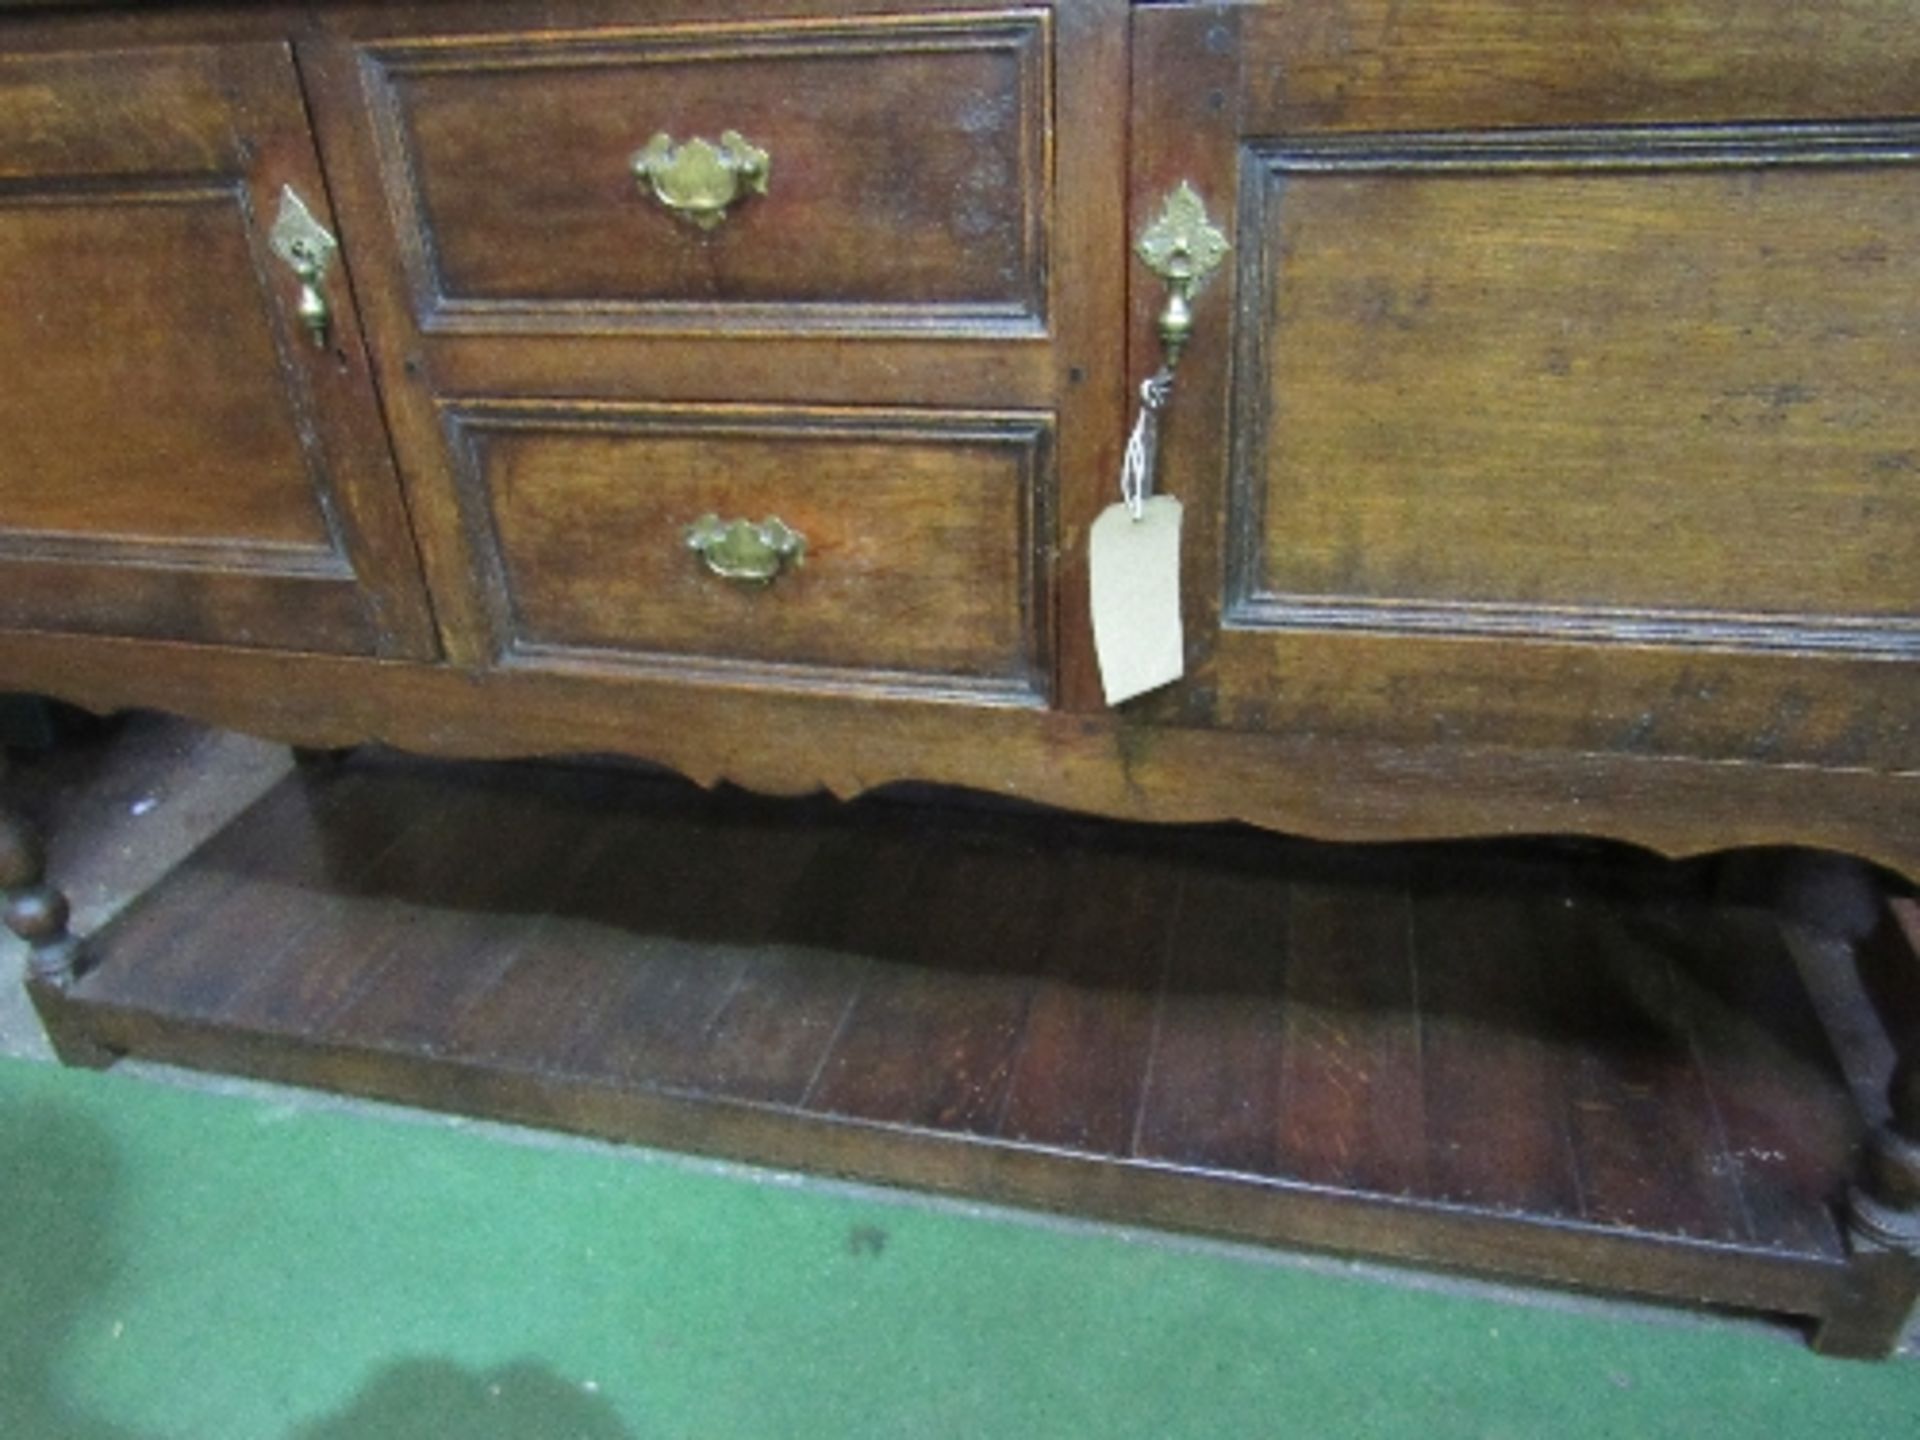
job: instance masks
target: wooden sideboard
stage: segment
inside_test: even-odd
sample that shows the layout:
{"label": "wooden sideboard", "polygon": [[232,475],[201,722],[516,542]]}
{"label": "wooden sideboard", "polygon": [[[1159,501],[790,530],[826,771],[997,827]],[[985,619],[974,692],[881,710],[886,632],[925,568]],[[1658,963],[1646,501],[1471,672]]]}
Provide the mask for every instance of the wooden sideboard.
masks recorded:
{"label": "wooden sideboard", "polygon": [[[774,793],[932,781],[1133,820],[1234,820],[1326,840],[1568,834],[1614,837],[1675,856],[1762,845],[1821,846],[1920,878],[1920,32],[1899,0],[1674,0],[1620,7],[1561,0],[1180,5],[638,0],[88,6],[7,2],[0,27],[0,683],[97,707],[154,706],[312,747],[373,741],[463,757],[615,751]],[[1157,483],[1183,501],[1184,678],[1116,709],[1104,705],[1090,629],[1086,535],[1117,488],[1137,384],[1159,366],[1165,289],[1131,247],[1185,181],[1233,247],[1203,290],[1162,429]],[[687,547],[704,516],[781,523],[805,542],[769,584],[722,577]],[[10,832],[4,869],[46,986],[65,979],[75,951],[30,842]],[[1882,1188],[1920,1243],[1920,1099],[1883,1136]],[[290,193],[339,247],[304,272],[274,246]]]}
{"label": "wooden sideboard", "polygon": [[[764,789],[855,791],[897,778],[933,779],[1125,817],[1242,820],[1331,839],[1563,832],[1614,836],[1676,855],[1762,843],[1827,846],[1920,878],[1920,510],[1915,249],[1920,92],[1904,7],[1692,0],[1608,16],[1579,4],[1291,5],[893,9],[777,2],[732,8],[652,3],[7,8],[0,59],[0,358],[0,680],[98,706],[149,704],[317,746],[372,739],[468,755],[615,750]],[[1134,384],[1158,364],[1161,286],[1128,252],[1169,189],[1193,183],[1235,248],[1205,291],[1164,429],[1159,483],[1185,501],[1186,678],[1116,711],[1103,706],[1087,622],[1085,534],[1116,488]],[[630,166],[647,139],[736,131],[770,155],[769,182],[707,229],[655,200]],[[717,580],[686,552],[685,527],[706,513],[785,520],[807,538],[806,563],[767,586]],[[325,346],[309,344],[269,232],[288,188],[337,236]]]}

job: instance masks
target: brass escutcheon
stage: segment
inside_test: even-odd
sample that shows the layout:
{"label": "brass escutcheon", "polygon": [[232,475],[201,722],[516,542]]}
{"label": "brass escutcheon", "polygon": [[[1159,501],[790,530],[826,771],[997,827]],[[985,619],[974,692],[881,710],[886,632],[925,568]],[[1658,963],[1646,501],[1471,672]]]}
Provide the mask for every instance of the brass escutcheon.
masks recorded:
{"label": "brass escutcheon", "polygon": [[724,521],[717,515],[706,514],[684,529],[686,546],[698,554],[710,572],[725,579],[754,584],[771,583],[789,561],[796,569],[804,562],[806,538],[775,516],[756,523],[743,519]]}
{"label": "brass escutcheon", "polygon": [[1168,284],[1169,297],[1157,321],[1169,371],[1174,368],[1192,333],[1193,321],[1190,303],[1230,248],[1226,236],[1208,217],[1204,202],[1190,184],[1183,179],[1166,200],[1158,217],[1142,233],[1135,249],[1147,267]]}
{"label": "brass escutcheon", "polygon": [[283,186],[277,217],[268,237],[270,249],[292,270],[299,284],[295,313],[317,347],[326,347],[332,318],[323,283],[339,244],[334,237],[312,214],[299,195],[289,186]]}
{"label": "brass escutcheon", "polygon": [[730,207],[747,193],[767,194],[771,162],[768,153],[745,140],[736,130],[723,131],[718,145],[699,137],[677,145],[666,132],[657,133],[630,159],[635,181],[644,183],[660,203],[705,231],[713,229],[726,219]]}
{"label": "brass escutcheon", "polygon": [[1171,399],[1176,368],[1195,328],[1191,301],[1231,248],[1226,236],[1209,218],[1203,200],[1188,181],[1182,180],[1165,200],[1159,214],[1138,237],[1136,252],[1149,269],[1167,284],[1168,295],[1157,321],[1164,354],[1161,368],[1142,384],[1136,421],[1123,451],[1120,481],[1121,496],[1136,522],[1144,520],[1146,500],[1155,493],[1159,416]]}

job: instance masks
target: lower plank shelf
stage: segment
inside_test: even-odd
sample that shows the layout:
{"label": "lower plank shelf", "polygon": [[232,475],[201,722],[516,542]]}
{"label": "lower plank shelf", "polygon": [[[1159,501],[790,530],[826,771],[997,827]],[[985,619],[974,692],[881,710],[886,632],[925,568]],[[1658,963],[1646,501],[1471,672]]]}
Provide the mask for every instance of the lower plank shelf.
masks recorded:
{"label": "lower plank shelf", "polygon": [[1776,924],[1764,913],[1711,904],[1696,869],[1539,847],[1320,848],[1231,828],[1160,829],[950,804],[778,802],[700,793],[676,781],[582,767],[440,764],[370,754],[289,777],[93,940],[90,967],[70,991],[37,996],[70,1056],[133,1055],[648,1144],[1146,1224],[1576,1287],[1808,1318],[1841,1350],[1884,1347],[1915,1289],[1911,1261],[1852,1253],[1836,1212],[1863,1129]]}

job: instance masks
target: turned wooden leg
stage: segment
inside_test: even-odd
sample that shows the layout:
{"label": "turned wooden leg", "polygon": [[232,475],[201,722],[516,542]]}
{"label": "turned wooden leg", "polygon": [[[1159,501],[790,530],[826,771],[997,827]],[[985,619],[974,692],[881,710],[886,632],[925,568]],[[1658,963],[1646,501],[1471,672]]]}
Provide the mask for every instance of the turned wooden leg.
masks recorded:
{"label": "turned wooden leg", "polygon": [[[1846,1218],[1855,1253],[1856,1289],[1847,1313],[1836,1314],[1815,1340],[1818,1347],[1831,1353],[1882,1356],[1891,1352],[1920,1292],[1920,1012],[1907,1005],[1882,1005],[1897,1055],[1889,1087],[1887,1118],[1868,1135],[1858,1174],[1847,1195]],[[1904,900],[1890,903],[1879,931],[1867,941],[1875,965],[1920,968],[1920,905]]]}
{"label": "turned wooden leg", "polygon": [[77,974],[80,958],[80,943],[69,931],[69,906],[65,895],[45,881],[45,850],[33,826],[17,813],[0,807],[0,889],[5,895],[4,920],[7,928],[29,944],[29,980],[62,988]]}
{"label": "turned wooden leg", "polygon": [[[1889,1118],[1870,1136],[1860,1176],[1849,1197],[1849,1219],[1857,1232],[1885,1246],[1920,1254],[1920,1018],[1908,1013],[1889,1016],[1897,1057],[1888,1092]],[[1911,901],[1896,901],[1887,906],[1887,917],[1876,939],[1881,946],[1894,946],[1903,962],[1920,967],[1920,906]]]}

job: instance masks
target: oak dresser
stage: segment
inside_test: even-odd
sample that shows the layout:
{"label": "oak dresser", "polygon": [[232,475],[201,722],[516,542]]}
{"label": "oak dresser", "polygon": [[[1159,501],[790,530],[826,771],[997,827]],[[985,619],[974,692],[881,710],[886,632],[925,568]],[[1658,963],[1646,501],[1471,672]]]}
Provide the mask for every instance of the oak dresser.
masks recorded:
{"label": "oak dresser", "polygon": [[[1901,0],[1450,0],[1136,5],[794,0],[72,5],[0,3],[0,684],[104,709],[145,705],[317,748],[369,741],[472,758],[611,751],[768,792],[852,794],[898,780],[937,782],[1131,820],[1225,820],[1335,841],[1543,834],[1611,837],[1676,856],[1774,844],[1835,850],[1920,881],[1920,36]],[[1177,606],[1110,616],[1097,653],[1087,537],[1124,490],[1179,501]],[[1920,1244],[1920,1080],[1886,1131],[1858,1222],[1877,1244]],[[35,941],[36,985],[64,984],[77,951],[30,842],[8,840],[11,922]],[[1148,633],[1179,635],[1165,683],[1110,706],[1114,654]]]}

